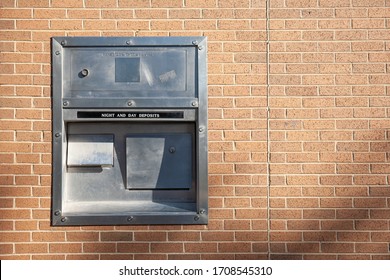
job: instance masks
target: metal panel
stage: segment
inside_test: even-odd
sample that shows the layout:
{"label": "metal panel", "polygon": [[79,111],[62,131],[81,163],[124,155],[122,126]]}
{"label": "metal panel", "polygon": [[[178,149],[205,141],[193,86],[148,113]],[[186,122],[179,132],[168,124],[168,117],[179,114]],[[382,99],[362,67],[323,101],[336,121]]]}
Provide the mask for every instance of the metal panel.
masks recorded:
{"label": "metal panel", "polygon": [[68,135],[68,147],[67,166],[113,166],[113,135]]}
{"label": "metal panel", "polygon": [[187,189],[191,188],[193,175],[192,174],[193,165],[192,156],[192,138],[191,134],[137,134],[129,135],[126,140],[127,170],[127,188],[132,189]]}
{"label": "metal panel", "polygon": [[160,98],[169,97],[196,97],[194,72],[195,70],[195,51],[193,47],[186,47],[166,48],[156,47],[140,48],[136,47],[118,48],[108,48],[104,47],[96,48],[87,48],[72,48],[66,51],[66,58],[63,65],[65,73],[64,80],[64,98],[92,98],[101,97],[105,98],[122,97],[156,97]]}
{"label": "metal panel", "polygon": [[[79,225],[178,224],[204,224],[208,223],[207,143],[207,39],[203,37],[54,37],[52,41],[53,147],[53,183],[52,224],[58,226]],[[160,144],[162,149],[156,149],[150,156],[142,157],[146,150]],[[149,170],[140,181],[138,175],[145,170]],[[75,152],[85,144],[87,148],[81,153]],[[100,152],[101,156],[94,159],[91,155]],[[144,164],[136,164],[142,160]]]}

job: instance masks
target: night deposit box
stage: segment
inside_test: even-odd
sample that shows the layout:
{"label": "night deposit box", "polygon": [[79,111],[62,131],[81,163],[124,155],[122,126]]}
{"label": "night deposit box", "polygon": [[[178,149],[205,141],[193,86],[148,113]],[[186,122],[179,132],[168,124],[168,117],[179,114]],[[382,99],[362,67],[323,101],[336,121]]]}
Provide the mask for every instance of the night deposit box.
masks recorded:
{"label": "night deposit box", "polygon": [[206,224],[208,220],[207,151],[207,69],[206,64],[207,42],[205,37],[60,37],[53,37],[52,42],[53,151],[53,179],[52,224],[57,226],[76,225],[180,224]]}

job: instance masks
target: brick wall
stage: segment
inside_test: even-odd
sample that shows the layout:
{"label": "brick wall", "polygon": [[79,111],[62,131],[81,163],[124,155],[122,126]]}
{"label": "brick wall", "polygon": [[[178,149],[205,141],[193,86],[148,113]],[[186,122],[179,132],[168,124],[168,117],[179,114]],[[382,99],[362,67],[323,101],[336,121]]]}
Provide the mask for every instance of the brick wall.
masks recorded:
{"label": "brick wall", "polygon": [[[75,0],[0,0],[0,259],[305,259],[389,259],[390,225],[389,151],[390,36],[390,0],[268,0],[192,0],[107,0],[103,1]],[[208,36],[209,112],[209,187],[210,221],[208,226],[142,226],[50,227],[51,155],[50,36],[169,36],[200,35]]]}

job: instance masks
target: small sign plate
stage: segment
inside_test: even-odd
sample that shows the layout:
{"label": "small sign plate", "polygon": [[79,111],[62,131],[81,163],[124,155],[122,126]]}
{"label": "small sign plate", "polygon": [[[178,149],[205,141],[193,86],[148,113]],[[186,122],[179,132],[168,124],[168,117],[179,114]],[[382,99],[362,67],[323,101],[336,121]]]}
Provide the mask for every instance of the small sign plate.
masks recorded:
{"label": "small sign plate", "polygon": [[145,111],[139,112],[141,111],[133,112],[119,112],[99,111],[77,111],[77,118],[89,118],[112,119],[162,119],[169,118],[180,119],[184,118],[184,111],[174,112],[155,112]]}

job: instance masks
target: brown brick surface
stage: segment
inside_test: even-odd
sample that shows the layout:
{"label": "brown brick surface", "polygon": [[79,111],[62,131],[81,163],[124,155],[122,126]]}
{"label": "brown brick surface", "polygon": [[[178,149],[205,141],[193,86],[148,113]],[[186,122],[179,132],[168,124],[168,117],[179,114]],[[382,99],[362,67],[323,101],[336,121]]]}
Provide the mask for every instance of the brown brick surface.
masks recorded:
{"label": "brown brick surface", "polygon": [[[196,0],[83,1],[79,0],[9,1],[5,0],[0,3],[0,63],[0,196],[0,239],[5,242],[0,251],[0,259],[324,259],[384,259],[388,253],[389,207],[389,163],[388,150],[390,102],[387,96],[389,92],[389,2],[382,0],[289,0],[269,1],[269,31],[266,19],[266,1]],[[209,154],[209,184],[210,222],[208,226],[71,227],[53,228],[49,225],[51,170],[50,36],[83,36],[165,36],[208,35]],[[268,54],[267,43],[268,34],[270,40]],[[268,221],[271,226],[267,235]]]}

